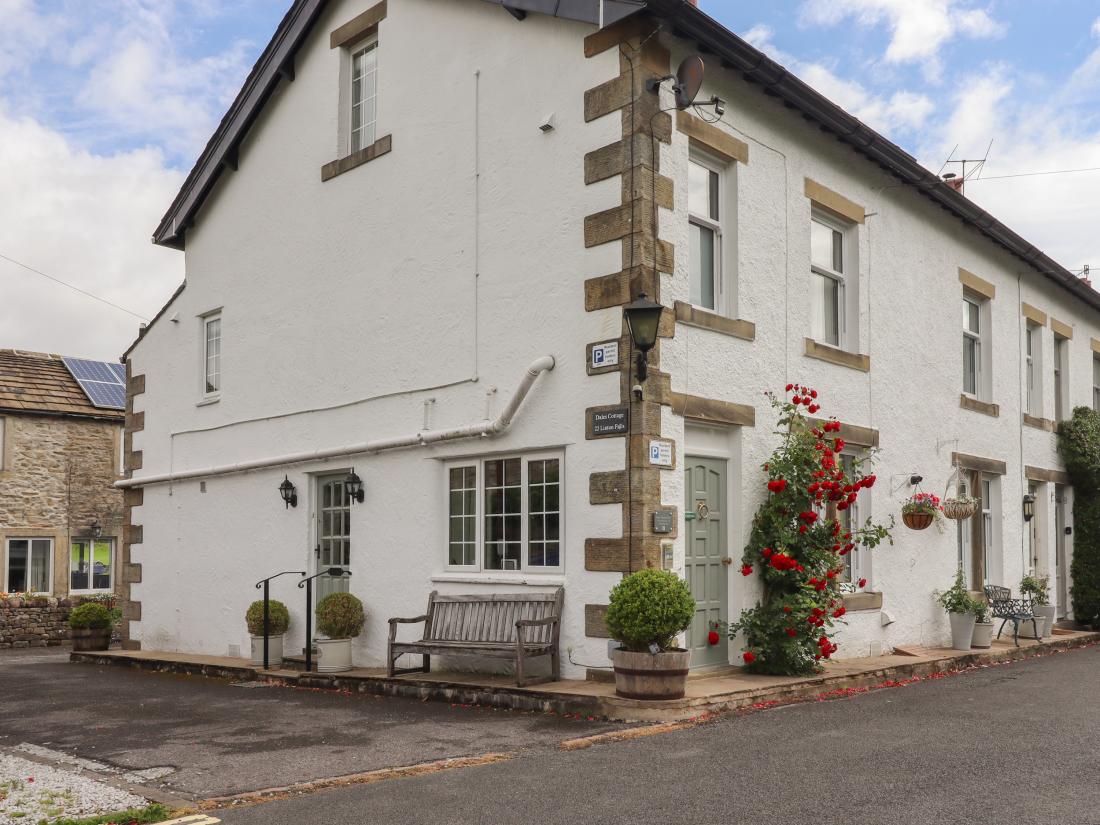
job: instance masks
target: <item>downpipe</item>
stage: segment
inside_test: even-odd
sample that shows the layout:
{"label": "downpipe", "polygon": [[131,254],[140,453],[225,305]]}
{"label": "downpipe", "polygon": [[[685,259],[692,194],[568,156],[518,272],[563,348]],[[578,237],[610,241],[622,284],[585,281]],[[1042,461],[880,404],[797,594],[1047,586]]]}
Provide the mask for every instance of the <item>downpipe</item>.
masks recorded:
{"label": "downpipe", "polygon": [[539,376],[554,369],[556,363],[553,356],[546,355],[537,359],[528,366],[516,390],[499,416],[495,419],[443,430],[427,430],[408,435],[310,451],[301,452],[229,464],[120,480],[113,486],[124,489],[178,481],[240,473],[277,466],[324,460],[351,455],[373,454],[389,450],[429,445],[449,441],[480,437],[492,437],[508,429],[520,407]]}

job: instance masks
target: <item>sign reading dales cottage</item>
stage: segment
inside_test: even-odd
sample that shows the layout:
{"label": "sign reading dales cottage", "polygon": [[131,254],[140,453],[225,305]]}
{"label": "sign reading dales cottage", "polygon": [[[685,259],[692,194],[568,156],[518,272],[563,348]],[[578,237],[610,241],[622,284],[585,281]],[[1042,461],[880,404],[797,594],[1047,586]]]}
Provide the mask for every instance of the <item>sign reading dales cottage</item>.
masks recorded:
{"label": "sign reading dales cottage", "polygon": [[590,437],[600,437],[626,434],[629,430],[629,407],[620,407],[589,410],[589,427]]}

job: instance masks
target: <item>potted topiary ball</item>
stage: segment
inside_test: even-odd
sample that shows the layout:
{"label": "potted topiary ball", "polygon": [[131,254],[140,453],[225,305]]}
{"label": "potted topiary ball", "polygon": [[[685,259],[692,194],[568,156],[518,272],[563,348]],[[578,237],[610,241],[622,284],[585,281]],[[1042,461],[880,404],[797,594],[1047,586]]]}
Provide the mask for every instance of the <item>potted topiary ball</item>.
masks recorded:
{"label": "potted topiary ball", "polygon": [[69,624],[74,651],[98,651],[107,650],[110,644],[112,624],[111,614],[107,607],[97,602],[85,602],[72,609],[69,616]]}
{"label": "potted topiary ball", "polygon": [[1049,576],[1037,576],[1029,575],[1023,577],[1020,584],[1020,592],[1023,597],[1030,599],[1037,626],[1033,631],[1037,630],[1041,638],[1046,638],[1052,635],[1054,622],[1056,621],[1056,607],[1050,604],[1049,593]]}
{"label": "potted topiary ball", "polygon": [[671,572],[653,569],[645,569],[625,577],[611,592],[606,622],[610,635],[622,645],[612,652],[617,696],[638,699],[678,699],[684,696],[691,652],[675,646],[676,636],[691,624],[696,610],[696,603],[685,581]]}
{"label": "potted topiary ball", "polygon": [[[270,668],[282,665],[284,647],[283,643],[290,621],[288,609],[281,601],[269,600],[269,634],[268,643]],[[255,666],[263,666],[264,618],[264,601],[258,600],[250,605],[246,612],[246,622],[251,638],[251,664]]]}
{"label": "potted topiary ball", "polygon": [[352,669],[351,640],[359,635],[364,624],[365,616],[362,601],[347,592],[335,592],[321,599],[316,608],[317,628],[326,638],[316,640],[318,655],[317,672],[344,672]]}

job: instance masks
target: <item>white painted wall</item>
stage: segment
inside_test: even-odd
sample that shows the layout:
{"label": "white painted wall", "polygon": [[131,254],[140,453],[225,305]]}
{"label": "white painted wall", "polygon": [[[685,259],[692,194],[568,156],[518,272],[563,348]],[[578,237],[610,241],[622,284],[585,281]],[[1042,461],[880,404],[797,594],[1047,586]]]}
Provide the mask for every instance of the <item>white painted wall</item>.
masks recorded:
{"label": "white painted wall", "polygon": [[[619,113],[584,124],[583,91],[619,74],[615,51],[585,60],[581,42],[589,27],[534,15],[521,24],[499,8],[472,0],[401,0],[381,25],[379,135],[393,134],[393,152],[323,184],[319,167],[337,157],[338,53],[328,48],[328,32],[372,4],[367,0],[333,3],[298,56],[296,80],[278,91],[241,149],[239,172],[226,174],[187,237],[187,288],[133,352],[133,371],[148,378],[134,408],[145,411],[145,429],[134,438],[149,475],[479,421],[497,414],[532,358],[551,353],[559,366],[539,380],[511,430],[491,443],[470,442],[146,488],[135,522],[144,525],[144,543],[133,551],[143,577],[132,589],[143,610],[133,634],[146,648],[216,653],[248,643],[242,615],[261,575],[312,564],[312,476],[354,467],[366,483],[367,501],[353,508],[353,591],[365,601],[369,620],[354,650],[358,665],[382,664],[388,617],[421,613],[429,590],[516,589],[524,584],[445,575],[444,458],[559,447],[565,454],[565,570],[545,583],[565,582],[567,599],[562,643],[581,663],[604,664],[605,642],[584,637],[583,604],[602,603],[619,575],[584,572],[584,537],[621,535],[621,507],[588,505],[589,473],[623,467],[622,441],[584,439],[584,408],[618,401],[618,375],[586,376],[585,344],[619,336],[621,310],[583,312],[583,280],[621,269],[619,243],[584,250],[583,217],[620,203],[620,181],[583,184],[583,154],[621,137]],[[1014,586],[1023,572],[1022,465],[1060,468],[1053,435],[1021,427],[1021,299],[1074,326],[1069,375],[1073,405],[1091,401],[1091,336],[1100,337],[1100,318],[1093,312],[843,146],[740,80],[711,72],[703,96],[716,92],[731,102],[724,123],[751,146],[749,163],[737,169],[738,314],[757,325],[753,343],[681,326],[660,353],[677,391],[755,405],[758,425],[733,434],[730,489],[742,491],[729,546],[736,559],[763,491],[761,465],[774,446],[773,417],[761,393],[797,379],[821,390],[826,413],[881,432],[880,482],[873,492],[873,515],[882,520],[900,511],[900,478],[920,472],[928,490],[943,492],[951,450],[1003,459],[1001,544],[1005,583]],[[859,233],[860,347],[873,361],[869,375],[807,359],[810,204],[802,193],[808,175],[875,212]],[[858,655],[904,643],[942,644],[948,628],[929,591],[948,584],[956,564],[955,532],[909,532],[898,522],[895,545],[878,550],[872,584],[896,621],[884,629],[879,613],[859,614],[841,635],[841,655]],[[997,285],[993,310],[996,420],[960,409],[960,265]],[[677,272],[665,280],[662,301],[687,300],[686,138],[677,133],[661,167],[676,180],[676,211],[661,213],[661,234],[677,246]],[[199,315],[220,306],[223,312],[223,392],[219,402],[200,406]],[[302,595],[287,577],[272,594],[289,602],[294,625],[288,650],[300,646],[304,631]],[[753,579],[744,579],[731,567],[730,618],[755,598]],[[684,483],[679,469],[664,474],[663,501],[682,509]],[[286,472],[299,488],[300,505],[285,511],[275,490]],[[685,451],[684,420],[664,410],[663,433]],[[557,129],[544,135],[536,127],[552,111]],[[683,565],[682,539],[676,541],[676,565]]]}

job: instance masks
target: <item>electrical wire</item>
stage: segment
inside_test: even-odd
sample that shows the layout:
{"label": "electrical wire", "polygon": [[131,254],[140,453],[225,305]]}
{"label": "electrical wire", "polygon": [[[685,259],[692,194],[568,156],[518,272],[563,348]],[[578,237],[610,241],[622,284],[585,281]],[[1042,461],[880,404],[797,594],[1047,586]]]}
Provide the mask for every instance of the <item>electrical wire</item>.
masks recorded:
{"label": "electrical wire", "polygon": [[39,275],[85,296],[128,314],[142,321],[148,322],[148,318],[110,301],[53,276],[10,257],[0,253],[0,258],[31,272]]}
{"label": "electrical wire", "polygon": [[1100,171],[1100,167],[1092,167],[1088,168],[1056,170],[1008,174],[995,176],[985,176],[978,178],[970,179],[966,182],[973,182],[979,180],[984,181],[1002,179],[1065,174],[1070,174]]}

